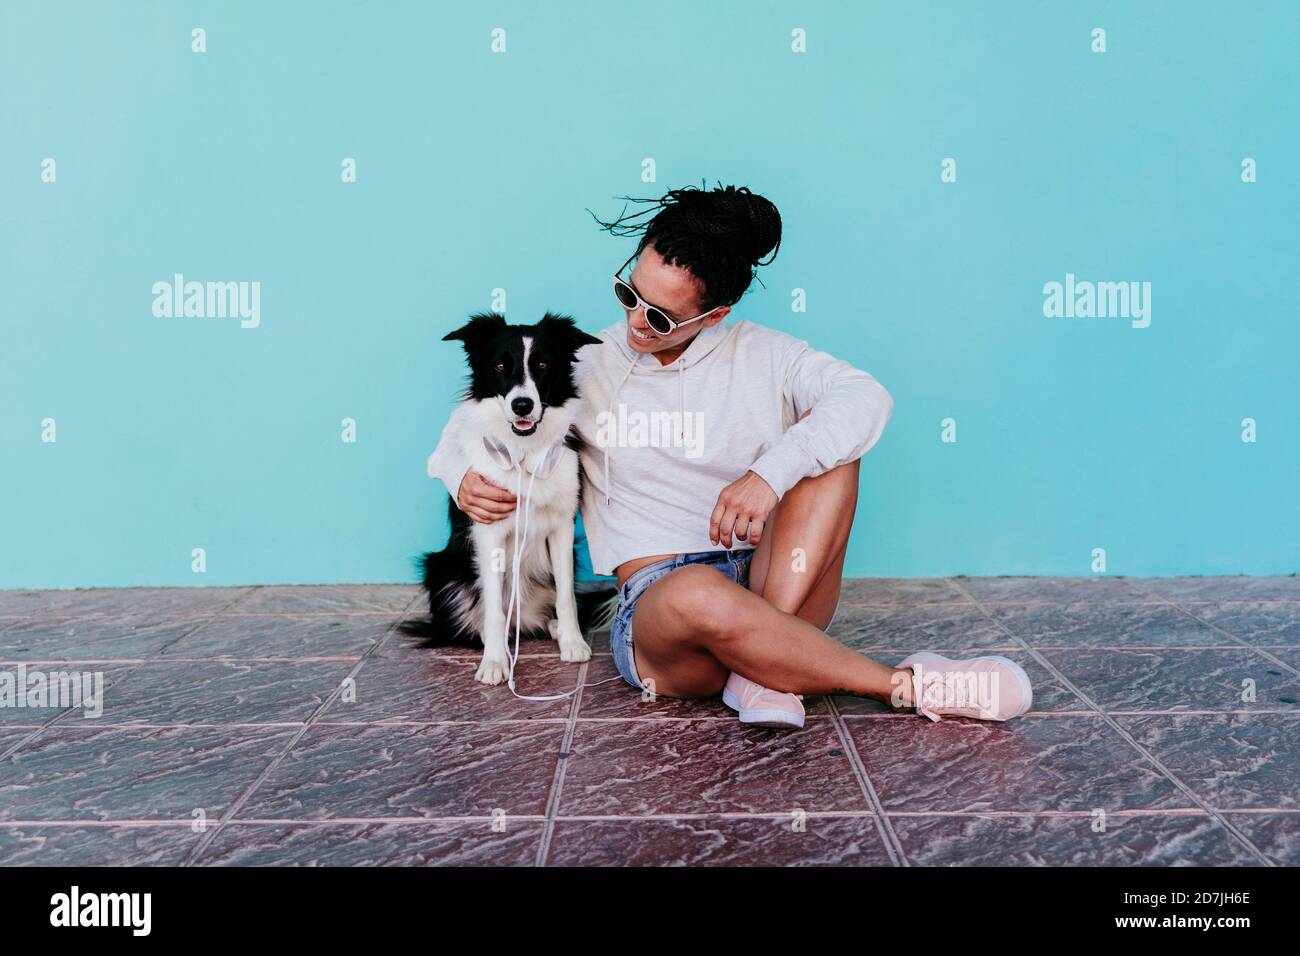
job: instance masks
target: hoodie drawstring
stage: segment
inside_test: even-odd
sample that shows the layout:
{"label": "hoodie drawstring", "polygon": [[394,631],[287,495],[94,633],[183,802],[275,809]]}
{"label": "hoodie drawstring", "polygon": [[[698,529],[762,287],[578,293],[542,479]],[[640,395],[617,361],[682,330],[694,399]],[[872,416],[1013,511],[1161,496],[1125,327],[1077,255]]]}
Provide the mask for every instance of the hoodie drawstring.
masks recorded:
{"label": "hoodie drawstring", "polygon": [[684,426],[685,416],[684,385],[684,379],[685,365],[679,357],[679,373],[678,377],[679,389],[679,430],[678,441],[683,448],[685,444]]}
{"label": "hoodie drawstring", "polygon": [[[682,355],[675,360],[678,370],[678,423],[679,429],[677,439],[681,446],[685,448],[685,417],[686,413],[685,396],[685,377],[686,363]],[[618,395],[640,360],[642,354],[636,352],[611,396],[607,414],[616,422],[615,410]],[[612,504],[612,485],[609,445],[607,441],[604,448],[604,460],[605,502],[607,506]]]}
{"label": "hoodie drawstring", "polygon": [[[610,406],[607,413],[612,419],[616,420],[615,411],[615,404],[619,393],[640,359],[640,353],[636,353],[621,379],[619,384],[613,391],[610,401]],[[606,488],[605,495],[605,502],[607,506],[612,505],[612,490],[609,446],[611,441],[606,441],[604,449],[604,479]]]}

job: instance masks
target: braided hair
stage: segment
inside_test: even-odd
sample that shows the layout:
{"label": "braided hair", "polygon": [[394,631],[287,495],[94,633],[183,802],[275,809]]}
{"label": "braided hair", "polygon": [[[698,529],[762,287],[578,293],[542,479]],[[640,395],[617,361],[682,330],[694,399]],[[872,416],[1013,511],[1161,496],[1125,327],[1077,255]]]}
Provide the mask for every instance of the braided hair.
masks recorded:
{"label": "braided hair", "polygon": [[619,217],[606,223],[591,213],[600,227],[618,237],[640,235],[637,256],[650,244],[668,265],[678,265],[690,271],[702,285],[701,311],[735,304],[746,291],[755,277],[754,267],[771,263],[780,247],[781,219],[775,204],[745,187],[719,185],[713,189],[687,187],[671,190],[660,199],[622,197],[626,202],[650,205],[630,214],[625,206]]}

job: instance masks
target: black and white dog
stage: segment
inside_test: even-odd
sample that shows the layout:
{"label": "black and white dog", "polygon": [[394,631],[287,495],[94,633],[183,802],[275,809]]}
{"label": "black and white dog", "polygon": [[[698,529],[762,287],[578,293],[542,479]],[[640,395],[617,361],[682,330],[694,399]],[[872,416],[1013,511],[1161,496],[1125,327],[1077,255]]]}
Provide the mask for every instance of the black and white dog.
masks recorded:
{"label": "black and white dog", "polygon": [[[507,632],[506,606],[512,587],[517,586],[522,637],[550,636],[558,641],[563,662],[586,662],[592,653],[582,634],[574,591],[574,522],[580,491],[579,439],[572,428],[580,399],[572,370],[578,349],[602,341],[578,329],[570,317],[548,314],[536,325],[508,325],[501,314],[473,314],[467,324],[443,337],[463,343],[471,375],[463,400],[451,417],[444,441],[454,441],[469,468],[517,496],[516,513],[490,524],[475,523],[456,506],[454,489],[450,510],[451,535],[445,550],[424,554],[420,562],[430,606],[429,620],[403,623],[403,632],[424,638],[424,647],[481,641],[484,651],[475,679],[491,686],[505,681],[509,673],[508,642],[514,631],[513,617]],[[525,550],[516,557],[516,518]]]}

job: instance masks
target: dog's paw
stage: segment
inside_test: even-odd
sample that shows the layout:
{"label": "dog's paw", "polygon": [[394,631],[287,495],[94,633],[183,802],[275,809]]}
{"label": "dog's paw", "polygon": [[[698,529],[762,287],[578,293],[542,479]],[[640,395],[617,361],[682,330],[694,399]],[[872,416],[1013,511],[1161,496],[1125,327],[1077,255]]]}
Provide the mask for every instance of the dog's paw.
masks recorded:
{"label": "dog's paw", "polygon": [[562,662],[578,663],[590,660],[592,652],[588,644],[580,637],[567,639],[560,638],[560,654]]}
{"label": "dog's paw", "polygon": [[476,672],[475,679],[479,682],[489,685],[497,685],[507,681],[509,674],[508,660],[484,657],[481,661]]}
{"label": "dog's paw", "polygon": [[550,619],[547,626],[551,637],[554,640],[560,640],[561,634],[560,624],[558,619]]}

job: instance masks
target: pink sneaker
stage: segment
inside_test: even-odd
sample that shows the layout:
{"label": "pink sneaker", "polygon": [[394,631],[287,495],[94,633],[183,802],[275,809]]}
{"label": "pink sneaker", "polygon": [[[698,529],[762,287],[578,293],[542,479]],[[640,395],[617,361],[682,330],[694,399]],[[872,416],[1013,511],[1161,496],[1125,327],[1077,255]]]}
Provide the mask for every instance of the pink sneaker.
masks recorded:
{"label": "pink sneaker", "polygon": [[952,660],[937,654],[924,652],[911,655],[896,666],[913,670],[913,696],[917,712],[936,722],[943,716],[956,716],[995,721],[1004,721],[1024,714],[1033,703],[1031,681],[1021,666],[1005,657],[988,656],[962,660]]}
{"label": "pink sneaker", "polygon": [[805,711],[799,695],[774,691],[742,677],[735,673],[731,673],[721,695],[725,704],[738,712],[740,720],[743,724],[774,728],[803,728],[805,721]]}

